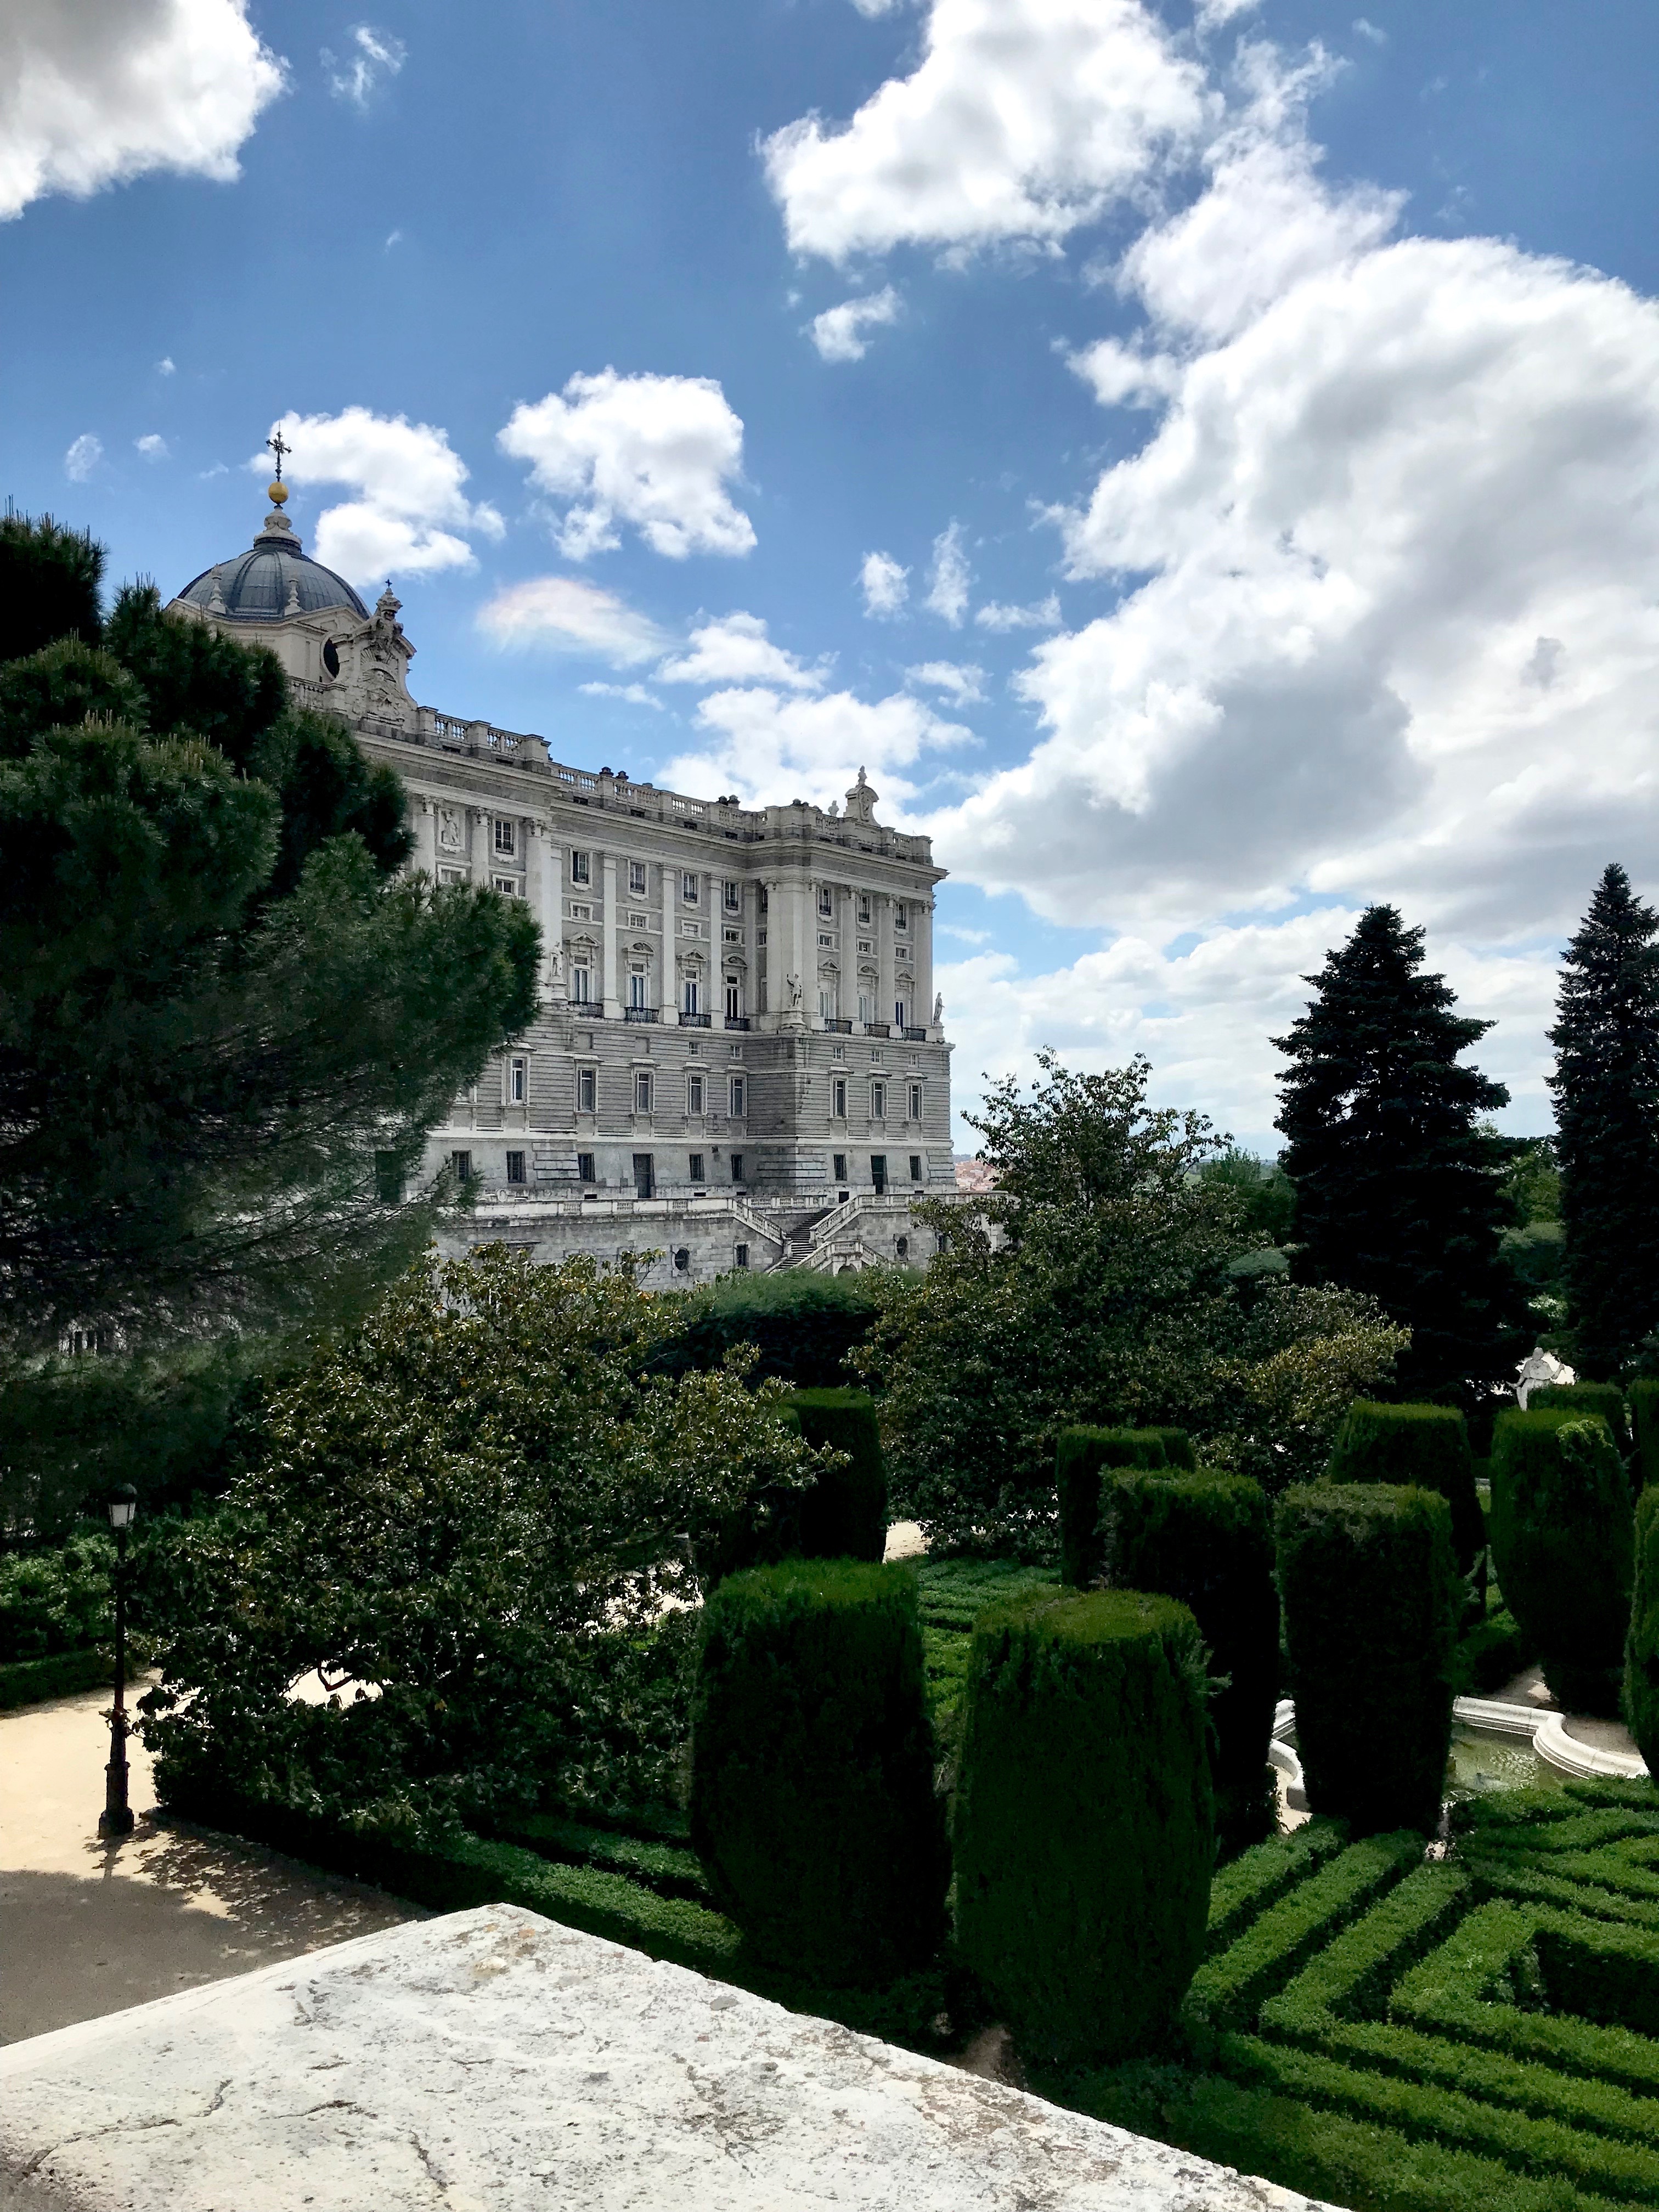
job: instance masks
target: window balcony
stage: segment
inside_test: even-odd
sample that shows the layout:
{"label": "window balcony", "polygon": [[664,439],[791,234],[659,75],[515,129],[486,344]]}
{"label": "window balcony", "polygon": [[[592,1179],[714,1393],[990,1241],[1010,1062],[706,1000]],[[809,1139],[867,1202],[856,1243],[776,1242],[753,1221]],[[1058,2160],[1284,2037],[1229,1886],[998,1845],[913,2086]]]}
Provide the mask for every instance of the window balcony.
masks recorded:
{"label": "window balcony", "polygon": [[706,1012],[683,1012],[679,1016],[679,1026],[707,1029],[711,1026],[711,1016]]}
{"label": "window balcony", "polygon": [[854,1028],[854,1022],[849,1018],[824,1017],[824,1027],[827,1031],[841,1034],[851,1034]]}
{"label": "window balcony", "polygon": [[908,1042],[917,1042],[927,1041],[928,1032],[926,1027],[907,1026],[903,1032],[904,1039]]}
{"label": "window balcony", "polygon": [[872,1021],[863,1024],[864,1032],[866,1036],[884,1038],[890,1036],[892,1025],[885,1022]]}
{"label": "window balcony", "polygon": [[724,1027],[730,1031],[748,1031],[750,1027],[750,1018],[744,1016],[728,1014],[724,1017]]}
{"label": "window balcony", "polygon": [[659,1018],[659,1010],[655,1007],[628,1006],[623,1010],[625,1022],[638,1024],[657,1024]]}

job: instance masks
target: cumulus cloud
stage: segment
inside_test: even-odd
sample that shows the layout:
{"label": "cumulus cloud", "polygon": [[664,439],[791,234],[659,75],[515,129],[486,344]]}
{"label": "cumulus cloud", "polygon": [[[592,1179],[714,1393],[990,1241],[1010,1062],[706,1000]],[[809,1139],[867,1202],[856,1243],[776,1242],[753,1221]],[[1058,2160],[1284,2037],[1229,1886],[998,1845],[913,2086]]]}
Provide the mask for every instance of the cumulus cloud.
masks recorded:
{"label": "cumulus cloud", "polygon": [[908,569],[884,551],[874,550],[866,556],[859,574],[866,615],[873,619],[893,618],[902,612],[908,598]]}
{"label": "cumulus cloud", "polygon": [[926,754],[975,742],[971,732],[938,716],[928,706],[905,693],[868,702],[845,690],[811,697],[759,687],[719,690],[700,702],[696,718],[705,742],[665,767],[661,780],[672,788],[735,790],[750,805],[784,804],[800,795],[823,804],[837,799],[863,765],[883,793],[888,819],[915,800],[920,787],[915,772]]}
{"label": "cumulus cloud", "polygon": [[943,692],[957,706],[980,702],[985,696],[983,687],[986,671],[975,665],[933,660],[905,669],[907,681]]}
{"label": "cumulus cloud", "polygon": [[[295,486],[343,484],[359,496],[324,510],[316,520],[312,550],[319,561],[360,583],[392,574],[419,574],[474,564],[472,548],[457,532],[469,529],[498,539],[504,531],[500,515],[489,504],[471,505],[462,491],[469,473],[441,428],[352,405],[333,416],[286,414],[272,428],[293,450],[285,461],[285,476]],[[270,453],[261,452],[246,465],[256,474],[269,471]]]}
{"label": "cumulus cloud", "polygon": [[996,634],[1024,629],[1052,629],[1060,627],[1061,617],[1058,596],[1052,593],[1041,601],[1024,605],[988,601],[975,612],[975,624]]}
{"label": "cumulus cloud", "polygon": [[87,481],[103,455],[102,441],[94,434],[88,432],[77,435],[65,452],[64,461],[64,472],[72,482],[82,483]]}
{"label": "cumulus cloud", "polygon": [[1375,46],[1381,46],[1388,43],[1388,33],[1362,15],[1353,20],[1352,27],[1356,33]]}
{"label": "cumulus cloud", "polygon": [[964,533],[961,524],[954,520],[934,541],[932,575],[926,606],[955,628],[960,625],[967,607],[972,574],[963,550]]}
{"label": "cumulus cloud", "polygon": [[704,685],[756,683],[781,685],[794,690],[820,690],[828,672],[827,659],[810,667],[790,652],[770,641],[765,620],[740,611],[722,617],[708,620],[691,629],[688,649],[665,660],[656,672],[658,680]]}
{"label": "cumulus cloud", "polygon": [[1068,366],[1091,386],[1101,404],[1142,408],[1162,407],[1178,390],[1183,368],[1181,361],[1172,354],[1150,353],[1108,336],[1066,356]]}
{"label": "cumulus cloud", "polygon": [[767,178],[781,207],[790,247],[836,262],[908,243],[957,253],[1008,242],[1049,249],[1130,191],[1169,153],[1194,141],[1210,108],[1201,70],[1141,0],[933,0],[919,64],[908,76],[890,79],[842,126],[810,114],[776,131],[763,146]]}
{"label": "cumulus cloud", "polygon": [[401,71],[408,55],[405,45],[390,32],[365,23],[352,27],[347,52],[338,58],[327,46],[321,50],[320,59],[332,94],[362,109],[368,106],[377,90]]}
{"label": "cumulus cloud", "polygon": [[159,434],[153,433],[142,435],[135,441],[135,447],[140,455],[150,461],[168,458],[169,451],[166,440]]}
{"label": "cumulus cloud", "polygon": [[741,479],[744,426],[714,379],[647,374],[623,377],[609,367],[596,374],[573,374],[561,392],[517,408],[497,441],[503,452],[530,465],[532,482],[565,506],[555,534],[565,557],[580,560],[620,545],[623,528],[633,528],[655,552],[679,560],[696,552],[741,556],[752,550],[757,538],[747,515],[733,503],[728,488]]}
{"label": "cumulus cloud", "polygon": [[58,191],[80,198],[156,169],[228,181],[238,175],[237,155],[263,110],[283,89],[285,65],[264,46],[249,23],[244,0],[9,0],[0,14],[0,220],[17,216],[34,198]]}
{"label": "cumulus cloud", "polygon": [[496,646],[517,649],[536,648],[592,655],[618,667],[635,665],[659,656],[669,641],[658,626],[617,595],[582,579],[550,574],[522,580],[499,592],[479,611],[478,629]]}
{"label": "cumulus cloud", "polygon": [[900,304],[897,292],[890,285],[877,293],[849,300],[816,316],[810,325],[811,334],[820,356],[828,362],[842,362],[860,361],[869,350],[866,331],[890,325],[897,319]]}
{"label": "cumulus cloud", "polygon": [[658,712],[665,711],[663,703],[641,684],[618,684],[603,681],[590,681],[578,685],[579,691],[586,696],[614,698],[633,705],[644,707]]}
{"label": "cumulus cloud", "polygon": [[173,375],[175,372],[175,364],[170,356],[165,356],[155,364],[156,373],[164,377]]}

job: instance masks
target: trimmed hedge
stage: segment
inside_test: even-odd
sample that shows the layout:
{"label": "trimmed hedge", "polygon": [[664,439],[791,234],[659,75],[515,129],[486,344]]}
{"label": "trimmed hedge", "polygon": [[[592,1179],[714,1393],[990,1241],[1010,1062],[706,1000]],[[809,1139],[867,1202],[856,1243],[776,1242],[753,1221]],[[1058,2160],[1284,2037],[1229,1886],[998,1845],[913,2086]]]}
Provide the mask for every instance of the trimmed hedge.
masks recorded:
{"label": "trimmed hedge", "polygon": [[1527,1411],[1564,1411],[1575,1418],[1601,1417],[1606,1419],[1621,1455],[1630,1449],[1630,1436],[1625,1395],[1616,1384],[1580,1382],[1571,1384],[1543,1384],[1530,1391]]}
{"label": "trimmed hedge", "polygon": [[1218,1838],[1229,1855],[1272,1832],[1278,1809],[1267,1756],[1278,1694],[1279,1620],[1271,1518],[1265,1493],[1253,1479],[1223,1473],[1134,1471],[1111,1474],[1103,1484],[1098,1545],[1104,1578],[1109,1587],[1160,1592],[1187,1606],[1196,1620],[1216,1674],[1228,1679],[1209,1704],[1214,1734],[1211,1758]]}
{"label": "trimmed hedge", "polygon": [[989,1612],[975,1629],[955,1816],[957,1941],[964,1957],[993,1993],[1030,2063],[1080,2063],[1138,2053],[1170,2033],[1183,1992],[1203,1954],[1213,1842],[1212,1796],[1206,1750],[1201,1640],[1191,1613],[1168,1597],[1115,1590],[1018,1601]]}
{"label": "trimmed hedge", "polygon": [[1632,1510],[1628,1484],[1607,1422],[1599,1418],[1579,1419],[1559,1408],[1504,1414],[1495,1431],[1491,1528],[1493,1555],[1504,1601],[1540,1654],[1546,1680],[1559,1704],[1568,1711],[1613,1716],[1619,1710],[1632,1577]]}
{"label": "trimmed hedge", "polygon": [[1158,1437],[1164,1445],[1167,1466],[1173,1469],[1196,1471],[1198,1464],[1189,1433],[1180,1428],[1152,1425],[1138,1432]]}
{"label": "trimmed hedge", "polygon": [[866,1392],[849,1388],[797,1389],[786,1402],[797,1417],[805,1443],[816,1449],[830,1448],[848,1455],[849,1465],[818,1479],[799,1498],[799,1546],[804,1558],[848,1558],[879,1564],[884,1551],[887,1522],[887,1480],[874,1402]]}
{"label": "trimmed hedge", "polygon": [[1078,1425],[1061,1430],[1056,1437],[1055,1471],[1060,1539],[1060,1580],[1075,1589],[1092,1585],[1100,1570],[1098,1524],[1103,1469],[1122,1468],[1162,1468],[1170,1463],[1161,1434],[1155,1431]]}
{"label": "trimmed hedge", "polygon": [[716,1897],[765,1961],[827,1984],[883,1983],[928,1959],[942,1940],[950,1868],[943,1806],[933,1791],[934,1747],[929,1720],[915,1577],[905,1569],[846,1561],[794,1561],[728,1577],[708,1599],[692,1719],[691,1837]]}
{"label": "trimmed hedge", "polygon": [[[0,1712],[112,1684],[114,1663],[112,1651],[91,1648],[0,1664]],[[144,1662],[129,1653],[127,1680],[137,1680],[143,1671]]]}
{"label": "trimmed hedge", "polygon": [[1334,1440],[1327,1477],[1334,1483],[1374,1482],[1436,1491],[1446,1498],[1451,1511],[1454,1547],[1460,1571],[1468,1575],[1486,1541],[1485,1522],[1480,1506],[1464,1416],[1456,1408],[1430,1404],[1388,1404],[1358,1399],[1351,1405]]}
{"label": "trimmed hedge", "polygon": [[1438,1821],[1451,1732],[1451,1669],[1459,1588],[1452,1554],[1450,1508],[1435,1492],[1369,1483],[1344,1486],[1321,1483],[1295,1487],[1280,1500],[1276,1517],[1279,1575],[1299,1752],[1311,1809],[1346,1818],[1358,1835],[1408,1827],[1431,1833]]}
{"label": "trimmed hedge", "polygon": [[1635,1451],[1632,1464],[1633,1486],[1640,1491],[1659,1477],[1659,1378],[1643,1376],[1632,1381],[1626,1392]]}
{"label": "trimmed hedge", "polygon": [[732,1347],[751,1343],[758,1352],[755,1376],[775,1376],[800,1387],[834,1387],[845,1377],[847,1353],[867,1334],[877,1310],[856,1276],[830,1276],[809,1269],[775,1274],[733,1273],[684,1297],[684,1330],[659,1352],[653,1364],[678,1374],[696,1368],[718,1368]]}
{"label": "trimmed hedge", "polygon": [[1659,1485],[1645,1485],[1636,1508],[1632,1598],[1626,1643],[1624,1699],[1626,1721],[1651,1774],[1659,1776]]}

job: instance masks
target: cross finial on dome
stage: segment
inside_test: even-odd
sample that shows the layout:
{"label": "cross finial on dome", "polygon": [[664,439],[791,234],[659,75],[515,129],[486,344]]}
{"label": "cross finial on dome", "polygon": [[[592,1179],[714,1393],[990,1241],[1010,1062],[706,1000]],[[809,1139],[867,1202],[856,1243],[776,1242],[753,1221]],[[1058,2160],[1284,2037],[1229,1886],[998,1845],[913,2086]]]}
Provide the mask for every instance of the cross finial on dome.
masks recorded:
{"label": "cross finial on dome", "polygon": [[276,457],[276,477],[279,482],[282,477],[283,460],[292,450],[291,447],[283,439],[280,424],[274,433],[265,442]]}

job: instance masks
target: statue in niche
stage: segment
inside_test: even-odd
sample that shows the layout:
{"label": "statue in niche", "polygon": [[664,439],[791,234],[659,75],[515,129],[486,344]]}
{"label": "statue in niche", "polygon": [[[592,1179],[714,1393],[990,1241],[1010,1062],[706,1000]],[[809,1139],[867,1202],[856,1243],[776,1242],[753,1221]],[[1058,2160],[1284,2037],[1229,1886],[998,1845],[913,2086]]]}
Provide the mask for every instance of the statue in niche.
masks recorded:
{"label": "statue in niche", "polygon": [[562,983],[563,977],[563,950],[562,939],[550,939],[547,956],[549,981],[553,984]]}
{"label": "statue in niche", "polygon": [[463,841],[461,819],[458,810],[441,806],[438,811],[438,844],[444,851],[458,853],[461,850]]}
{"label": "statue in niche", "polygon": [[799,1011],[803,1002],[803,990],[800,976],[791,973],[787,979],[790,1011]]}

